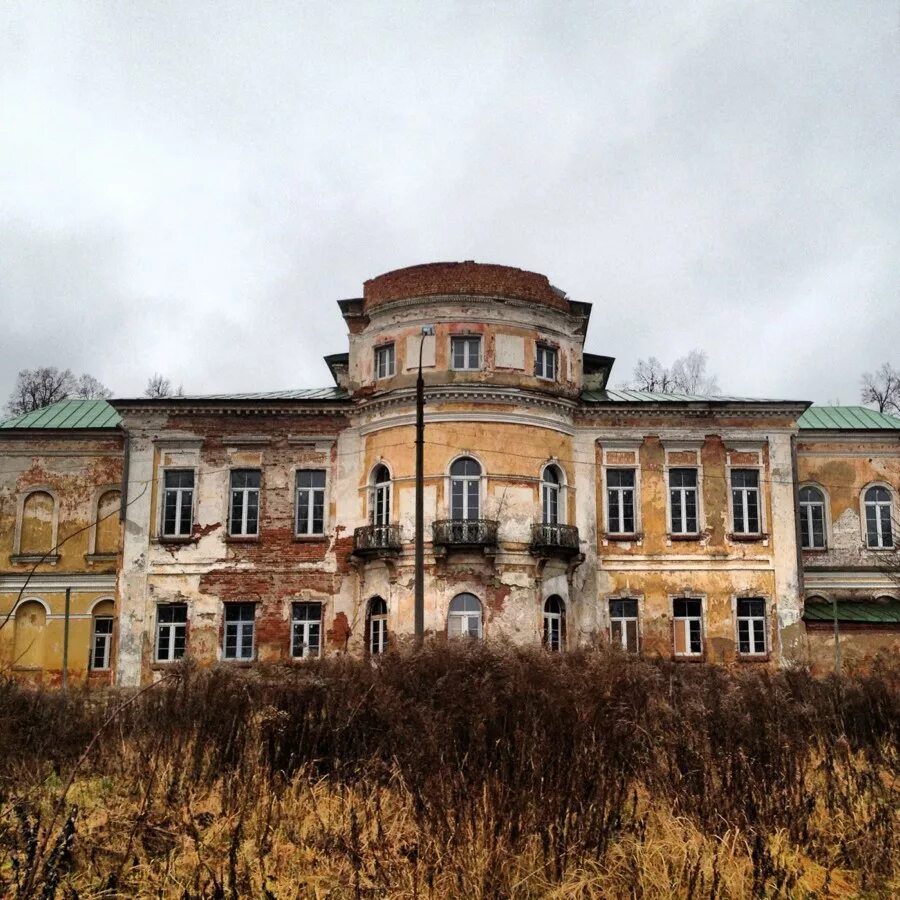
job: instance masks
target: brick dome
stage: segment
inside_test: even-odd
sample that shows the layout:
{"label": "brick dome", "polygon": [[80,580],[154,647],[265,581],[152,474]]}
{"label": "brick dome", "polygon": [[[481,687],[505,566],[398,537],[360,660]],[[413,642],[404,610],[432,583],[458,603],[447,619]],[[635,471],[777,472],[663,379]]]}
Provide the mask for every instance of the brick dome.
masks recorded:
{"label": "brick dome", "polygon": [[493,296],[528,301],[567,311],[570,304],[564,293],[553,287],[545,275],[511,267],[467,261],[422,264],[388,272],[366,281],[364,285],[364,303],[367,310],[396,300],[441,295]]}

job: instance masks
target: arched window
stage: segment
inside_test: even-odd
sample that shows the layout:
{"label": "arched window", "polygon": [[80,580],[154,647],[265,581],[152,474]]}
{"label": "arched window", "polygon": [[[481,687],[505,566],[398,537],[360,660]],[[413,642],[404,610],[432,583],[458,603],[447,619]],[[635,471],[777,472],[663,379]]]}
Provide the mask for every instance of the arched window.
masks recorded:
{"label": "arched window", "polygon": [[119,512],[120,502],[120,492],[116,490],[111,490],[102,494],[98,501],[96,516],[96,529],[94,553],[100,555],[112,555],[118,553],[120,528]]}
{"label": "arched window", "polygon": [[47,612],[43,604],[35,600],[29,600],[20,604],[16,610],[14,627],[13,668],[40,671],[44,668],[45,631]]}
{"label": "arched window", "polygon": [[43,555],[53,550],[55,539],[54,529],[55,500],[48,491],[33,491],[25,498],[22,510],[22,520],[19,550],[20,555]]}
{"label": "arched window", "polygon": [[390,500],[391,478],[389,470],[383,465],[379,465],[372,471],[371,486],[371,499],[370,516],[372,525],[381,526],[390,524]]}
{"label": "arched window", "polygon": [[544,604],[544,629],[543,642],[545,647],[552,651],[561,651],[565,645],[565,602],[557,595],[551,595]]}
{"label": "arched window", "polygon": [[388,640],[387,617],[388,611],[386,601],[379,596],[374,596],[369,602],[368,618],[369,652],[373,655],[379,655],[385,653],[388,648]]}
{"label": "arched window", "polygon": [[888,488],[881,486],[873,486],[866,491],[864,500],[867,542],[868,547],[874,549],[892,548],[894,545],[892,529],[892,496]]}
{"label": "arched window", "polygon": [[821,490],[815,487],[808,486],[800,489],[799,493],[800,515],[801,545],[803,549],[826,549],[825,513],[825,498]]}
{"label": "arched window", "polygon": [[541,488],[542,510],[542,524],[559,524],[562,513],[562,489],[563,481],[562,474],[556,465],[549,465],[544,468]]}
{"label": "arched window", "polygon": [[450,604],[448,619],[448,637],[470,636],[476,638],[482,638],[482,608],[481,603],[477,597],[470,593],[461,593],[454,597]]}
{"label": "arched window", "polygon": [[461,520],[474,520],[480,518],[480,489],[481,467],[477,461],[468,457],[463,457],[454,461],[450,469],[451,493],[450,503],[452,519]]}
{"label": "arched window", "polygon": [[92,626],[89,665],[91,671],[108,671],[111,667],[114,612],[114,604],[112,600],[103,600],[96,604],[92,611]]}

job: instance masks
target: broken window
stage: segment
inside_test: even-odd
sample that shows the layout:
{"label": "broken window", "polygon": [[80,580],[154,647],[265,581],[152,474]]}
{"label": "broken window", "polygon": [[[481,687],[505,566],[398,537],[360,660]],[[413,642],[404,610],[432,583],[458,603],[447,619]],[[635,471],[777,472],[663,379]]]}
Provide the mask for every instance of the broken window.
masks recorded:
{"label": "broken window", "polygon": [[610,640],[613,645],[619,646],[628,653],[638,653],[638,601],[634,599],[611,599],[609,603],[610,611]]}
{"label": "broken window", "polygon": [[635,486],[636,474],[634,469],[608,469],[606,473],[607,481],[608,515],[608,532],[614,534],[635,534]]}
{"label": "broken window", "polygon": [[186,639],[187,605],[183,603],[159,604],[157,608],[156,662],[170,662],[183,658],[185,654]]}
{"label": "broken window", "polygon": [[799,494],[801,545],[803,549],[826,549],[825,512],[825,503],[822,491],[814,487],[805,487],[800,489]]}
{"label": "broken window", "polygon": [[744,535],[755,535],[760,533],[759,498],[759,471],[754,469],[732,469],[731,476],[732,506],[734,529],[734,533]]}
{"label": "broken window", "polygon": [[324,534],[324,513],[326,474],[324,470],[297,470],[296,531],[297,535],[319,535]]}
{"label": "broken window", "polygon": [[185,537],[190,536],[192,529],[192,511],[194,487],[194,471],[190,469],[179,470],[171,469],[164,472],[164,494],[163,537]]}
{"label": "broken window", "polygon": [[741,654],[752,655],[766,654],[766,619],[765,600],[760,598],[738,598],[737,605],[738,648]]}
{"label": "broken window", "polygon": [[552,651],[559,651],[565,648],[565,603],[559,596],[553,595],[546,600],[544,607],[544,626],[543,643],[546,648]]}
{"label": "broken window", "polygon": [[461,593],[454,597],[450,604],[448,616],[448,637],[460,637],[467,636],[475,638],[482,638],[482,608],[479,599],[471,593]]}
{"label": "broken window", "polygon": [[321,634],[322,604],[317,602],[297,602],[292,605],[292,636],[291,653],[294,658],[301,658],[318,657],[321,652]]}
{"label": "broken window", "polygon": [[892,548],[894,544],[892,530],[892,499],[891,492],[884,486],[873,486],[866,491],[864,503],[865,507],[867,546],[873,549],[881,549]]}
{"label": "broken window", "polygon": [[671,468],[669,474],[671,533],[677,535],[692,535],[698,533],[698,476],[696,468]]}
{"label": "broken window", "polygon": [[476,370],[481,368],[480,350],[481,344],[481,337],[463,336],[456,336],[451,338],[451,368],[457,370]]}
{"label": "broken window", "polygon": [[393,376],[395,373],[395,345],[392,343],[379,346],[375,348],[375,374],[377,379],[381,379]]}
{"label": "broken window", "polygon": [[254,655],[255,603],[226,603],[225,609],[224,660],[252,660]]}
{"label": "broken window", "polygon": [[535,360],[535,375],[540,378],[551,380],[556,380],[557,374],[557,365],[558,357],[556,349],[546,344],[539,343],[536,345]]}
{"label": "broken window", "polygon": [[674,651],[677,656],[697,656],[702,655],[702,603],[701,599],[682,598],[673,600],[674,636]]}
{"label": "broken window", "polygon": [[454,461],[450,469],[451,493],[451,518],[457,520],[475,520],[479,519],[481,467],[477,461],[468,457],[464,457]]}
{"label": "broken window", "polygon": [[387,605],[383,598],[376,596],[371,599],[369,605],[369,650],[372,655],[379,655],[385,653],[388,647],[387,614],[388,614]]}
{"label": "broken window", "polygon": [[260,470],[232,470],[231,475],[231,493],[229,531],[230,535],[243,537],[254,536],[258,534],[259,507],[261,475]]}

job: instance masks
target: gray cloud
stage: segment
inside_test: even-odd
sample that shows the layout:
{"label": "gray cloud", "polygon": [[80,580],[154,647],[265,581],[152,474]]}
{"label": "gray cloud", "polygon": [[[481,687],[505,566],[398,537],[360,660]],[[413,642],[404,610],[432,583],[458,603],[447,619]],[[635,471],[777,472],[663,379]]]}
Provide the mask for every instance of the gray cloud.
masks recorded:
{"label": "gray cloud", "polygon": [[856,402],[860,372],[897,355],[900,321],[900,16],[895,3],[715,3],[533,3],[493,9],[484,4],[151,4],[6,4],[0,12],[0,304],[5,322],[0,387],[4,397],[20,367],[52,363],[92,372],[121,395],[138,393],[153,370],[164,371],[192,392],[322,385],[329,380],[320,356],[346,347],[335,299],[360,293],[362,280],[389,268],[438,259],[474,259],[543,271],[574,298],[595,302],[588,349],[617,356],[617,377],[625,379],[638,356],[673,358],[695,346],[704,347],[724,389],[736,393]]}

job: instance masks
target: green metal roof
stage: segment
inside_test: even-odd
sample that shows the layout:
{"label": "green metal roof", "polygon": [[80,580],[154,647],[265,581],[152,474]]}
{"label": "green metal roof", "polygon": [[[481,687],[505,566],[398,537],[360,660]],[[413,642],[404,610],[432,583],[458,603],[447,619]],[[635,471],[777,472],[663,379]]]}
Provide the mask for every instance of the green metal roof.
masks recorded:
{"label": "green metal roof", "polygon": [[811,406],[798,420],[800,429],[823,430],[900,430],[900,418],[882,413],[862,406]]}
{"label": "green metal roof", "polygon": [[671,393],[653,392],[624,389],[608,389],[599,391],[583,391],[581,395],[582,401],[596,404],[619,403],[753,403],[782,403],[790,401],[717,395],[693,395],[681,393]]}
{"label": "green metal roof", "polygon": [[89,400],[69,399],[55,403],[43,408],[0,422],[0,429],[64,429],[69,430],[114,428],[120,424],[121,420],[120,416],[106,400],[98,399]]}
{"label": "green metal roof", "polygon": [[284,400],[317,401],[344,400],[349,398],[349,394],[345,389],[334,386],[329,387],[279,391],[187,396],[185,397],[165,398],[171,400],[216,401],[227,401],[231,400],[244,401],[279,401]]}
{"label": "green metal roof", "polygon": [[[862,601],[840,600],[836,603],[838,621],[871,624],[900,624],[900,600],[887,599],[876,601]],[[834,622],[834,609],[831,601],[811,600],[805,603],[804,620],[808,622]]]}

